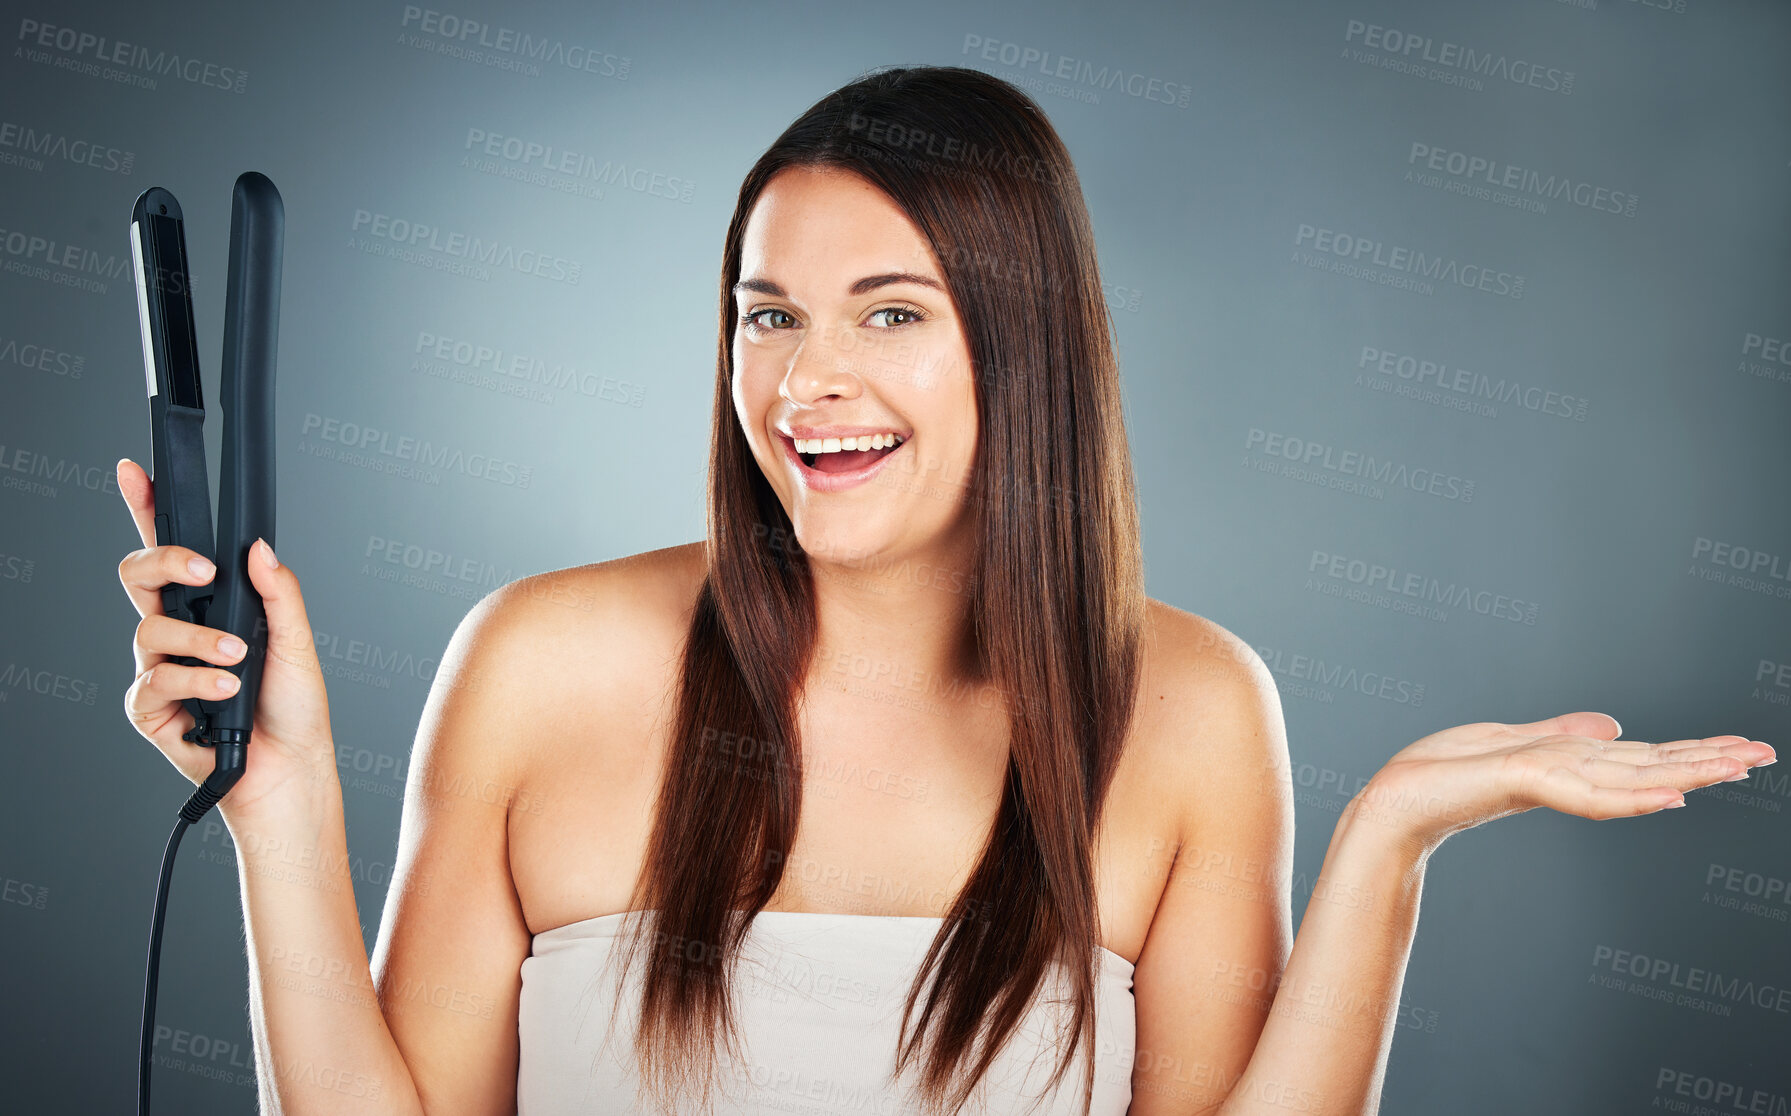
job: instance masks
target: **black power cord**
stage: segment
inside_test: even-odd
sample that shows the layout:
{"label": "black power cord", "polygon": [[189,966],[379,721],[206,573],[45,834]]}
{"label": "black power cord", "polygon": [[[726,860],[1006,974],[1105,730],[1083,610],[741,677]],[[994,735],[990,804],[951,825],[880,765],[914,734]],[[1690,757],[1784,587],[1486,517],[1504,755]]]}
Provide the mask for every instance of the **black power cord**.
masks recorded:
{"label": "black power cord", "polygon": [[[184,832],[222,800],[244,773],[248,732],[225,730],[221,735],[241,738],[232,742],[215,744],[215,769],[181,808],[163,856],[155,900],[148,954],[140,1048],[138,1116],[148,1116],[150,1100],[150,1074],[160,951],[167,895],[175,857]],[[190,738],[205,731],[202,724],[186,734]]]}

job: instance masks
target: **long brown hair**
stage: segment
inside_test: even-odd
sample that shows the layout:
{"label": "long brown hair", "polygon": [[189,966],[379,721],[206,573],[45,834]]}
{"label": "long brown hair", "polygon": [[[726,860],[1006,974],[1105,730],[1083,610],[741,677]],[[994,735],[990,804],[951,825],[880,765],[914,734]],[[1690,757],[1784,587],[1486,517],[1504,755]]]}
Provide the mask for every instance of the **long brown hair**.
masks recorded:
{"label": "long brown hair", "polygon": [[[940,265],[972,356],[980,431],[968,492],[978,523],[975,568],[964,581],[979,668],[1006,707],[1011,747],[1002,802],[980,859],[928,950],[906,1000],[895,1072],[921,1062],[925,1032],[936,1031],[919,1083],[926,1110],[958,1112],[1026,1014],[1052,961],[1063,962],[1073,990],[1070,1035],[1046,1092],[1056,1090],[1077,1048],[1086,1043],[1084,1112],[1094,1089],[1094,1013],[1101,938],[1092,845],[1135,702],[1145,604],[1136,501],[1112,340],[1086,205],[1068,153],[1037,103],[1012,84],[971,68],[921,66],[878,69],[824,96],[787,128],[746,174],[725,239],[707,507],[706,569],[687,634],[671,737],[650,843],[633,896],[626,954],[652,939],[638,1020],[640,1078],[664,1111],[694,1071],[706,1109],[715,1041],[738,1042],[727,973],[752,920],[776,892],[795,838],[803,792],[797,694],[809,669],[816,623],[811,573],[790,521],[756,461],[732,407],[733,284],[739,279],[742,234],[755,202],[773,174],[793,166],[847,169],[882,189],[923,233]],[[936,976],[913,1034],[907,1028],[930,974]]]}

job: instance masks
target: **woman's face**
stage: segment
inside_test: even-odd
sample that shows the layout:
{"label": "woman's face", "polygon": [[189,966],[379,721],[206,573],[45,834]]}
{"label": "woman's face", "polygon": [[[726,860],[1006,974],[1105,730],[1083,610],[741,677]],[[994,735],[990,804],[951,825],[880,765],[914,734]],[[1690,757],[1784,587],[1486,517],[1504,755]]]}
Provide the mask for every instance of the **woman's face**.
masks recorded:
{"label": "woman's face", "polygon": [[[735,287],[734,324],[732,394],[737,413],[756,460],[782,503],[804,552],[824,561],[856,567],[871,556],[954,549],[969,539],[966,489],[977,443],[978,424],[967,342],[937,262],[923,236],[891,199],[864,179],[844,171],[792,168],[776,173],[758,198],[743,232],[740,282]],[[810,437],[828,439],[859,435],[861,451],[804,456]],[[896,435],[895,449],[882,448],[872,435]]]}

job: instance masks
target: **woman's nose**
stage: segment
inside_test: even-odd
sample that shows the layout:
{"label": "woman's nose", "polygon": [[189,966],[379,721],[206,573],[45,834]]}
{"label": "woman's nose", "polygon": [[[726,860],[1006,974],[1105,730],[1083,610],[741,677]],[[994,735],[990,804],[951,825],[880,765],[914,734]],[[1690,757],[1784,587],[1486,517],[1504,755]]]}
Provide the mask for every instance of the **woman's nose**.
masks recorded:
{"label": "woman's nose", "polygon": [[787,400],[804,405],[829,397],[854,398],[862,392],[862,384],[854,357],[824,337],[812,335],[803,340],[791,357],[780,391]]}

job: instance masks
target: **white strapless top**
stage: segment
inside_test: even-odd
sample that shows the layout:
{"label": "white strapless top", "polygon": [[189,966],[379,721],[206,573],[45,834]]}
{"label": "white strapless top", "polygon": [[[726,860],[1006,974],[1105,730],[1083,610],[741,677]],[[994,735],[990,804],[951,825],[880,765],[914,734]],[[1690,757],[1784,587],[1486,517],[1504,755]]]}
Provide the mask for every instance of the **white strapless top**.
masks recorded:
{"label": "white strapless top", "polygon": [[[904,1000],[941,921],[939,917],[762,911],[748,928],[732,984],[744,1064],[732,1065],[723,1042],[716,1042],[715,1115],[861,1113],[882,1116],[919,1111],[912,1068],[898,1087],[893,1078]],[[646,958],[645,943],[628,973],[630,998],[615,1010],[615,1034],[606,1032],[622,953],[618,945],[627,911],[572,923],[537,934],[520,970],[518,1116],[644,1113],[632,1047]],[[1056,965],[1049,968],[1030,1012],[1009,1040],[964,1112],[994,1116],[1080,1116],[1085,1051],[1078,1050],[1057,1089],[1043,1103],[1038,1100],[1063,1051],[1054,1043],[1069,1019],[1068,981]],[[1091,1116],[1122,1116],[1129,1106],[1136,1035],[1132,963],[1102,946],[1096,999],[1095,1078]]]}

